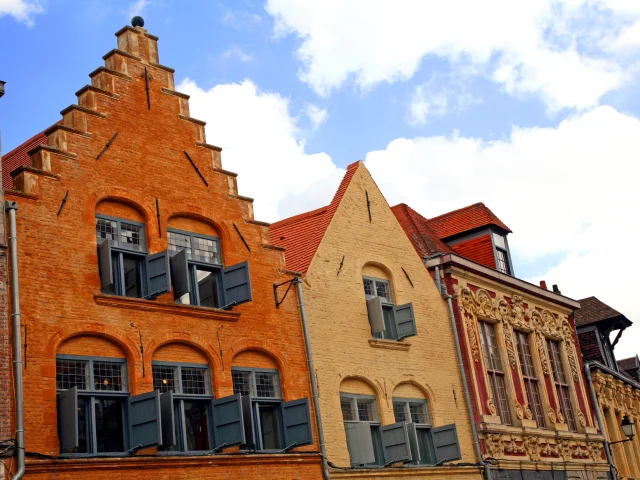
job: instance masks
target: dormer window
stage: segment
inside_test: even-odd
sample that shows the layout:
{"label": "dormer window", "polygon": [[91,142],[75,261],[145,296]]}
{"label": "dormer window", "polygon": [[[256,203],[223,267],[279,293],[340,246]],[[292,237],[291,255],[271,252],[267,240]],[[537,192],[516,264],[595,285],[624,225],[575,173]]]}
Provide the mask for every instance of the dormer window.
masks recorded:
{"label": "dormer window", "polygon": [[503,235],[493,232],[492,236],[495,249],[496,268],[499,272],[504,273],[508,275],[512,275],[512,269],[510,263],[510,259],[506,237]]}

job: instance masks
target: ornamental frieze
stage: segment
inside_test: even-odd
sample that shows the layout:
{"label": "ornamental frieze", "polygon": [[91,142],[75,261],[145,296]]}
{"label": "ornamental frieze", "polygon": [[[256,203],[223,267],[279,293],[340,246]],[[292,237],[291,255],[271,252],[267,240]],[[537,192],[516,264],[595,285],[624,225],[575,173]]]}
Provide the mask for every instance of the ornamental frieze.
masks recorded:
{"label": "ornamental frieze", "polygon": [[565,462],[591,460],[595,462],[601,461],[603,454],[603,443],[594,441],[586,442],[567,439],[560,439],[554,444],[536,435],[523,435],[521,439],[517,435],[506,433],[486,433],[483,438],[484,442],[485,456],[498,459],[508,456],[527,457],[532,461],[540,461],[544,458],[555,458]]}
{"label": "ornamental frieze", "polygon": [[592,374],[592,381],[596,395],[600,404],[608,408],[613,408],[615,411],[629,416],[632,420],[638,418],[640,407],[640,389],[635,388],[623,381],[616,378],[612,375],[603,372],[599,370],[594,370]]}

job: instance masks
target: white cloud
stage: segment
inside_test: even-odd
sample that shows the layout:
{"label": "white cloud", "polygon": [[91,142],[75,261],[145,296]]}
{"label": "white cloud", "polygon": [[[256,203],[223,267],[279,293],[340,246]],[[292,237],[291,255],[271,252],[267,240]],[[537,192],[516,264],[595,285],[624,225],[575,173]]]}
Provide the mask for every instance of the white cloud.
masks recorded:
{"label": "white cloud", "polygon": [[151,3],[151,0],[137,0],[129,7],[128,12],[128,16],[131,17],[138,16],[142,14],[145,7]]}
{"label": "white cloud", "polygon": [[223,148],[223,167],[238,173],[239,193],[255,198],[254,208],[257,220],[272,221],[329,203],[345,171],[334,164],[329,156],[324,153],[309,154],[305,152],[304,139],[295,118],[291,113],[288,100],[275,93],[261,92],[249,79],[237,84],[218,85],[205,91],[188,79],[179,84],[178,89],[190,95],[191,116],[207,121],[206,129],[208,141]]}
{"label": "white cloud", "polygon": [[305,112],[309,118],[312,124],[312,131],[317,130],[327,120],[329,115],[327,109],[320,108],[316,105],[312,104],[307,104]]}
{"label": "white cloud", "polygon": [[[639,2],[619,0],[509,0],[426,2],[422,0],[382,0],[371,2],[367,0],[308,2],[289,0],[268,0],[266,10],[274,19],[276,36],[295,34],[302,40],[297,55],[303,64],[299,77],[323,96],[352,78],[363,89],[369,89],[381,82],[392,82],[409,79],[415,74],[424,58],[431,55],[447,60],[455,67],[472,66],[476,74],[490,78],[514,96],[538,95],[551,111],[567,108],[587,108],[596,104],[603,95],[624,85],[629,79],[623,57],[604,56],[623,28],[640,18]],[[620,42],[626,41],[623,33]]]}
{"label": "white cloud", "polygon": [[227,59],[237,59],[243,63],[247,63],[251,62],[255,60],[254,56],[246,52],[241,48],[237,46],[232,46],[223,53],[223,57]]}
{"label": "white cloud", "polygon": [[407,111],[407,121],[410,125],[415,126],[425,124],[429,118],[437,117],[441,117],[452,111],[458,113],[462,112],[474,104],[481,103],[481,99],[466,91],[467,88],[463,81],[452,76],[446,76],[445,79],[438,80],[434,77],[429,81],[416,87],[413,92],[409,101]]}
{"label": "white cloud", "polygon": [[43,13],[43,10],[38,1],[32,0],[0,0],[0,18],[6,15],[14,17],[17,20],[30,26],[33,25],[33,17],[37,14]]}
{"label": "white cloud", "polygon": [[[391,204],[406,202],[428,218],[481,200],[515,232],[509,237],[512,254],[520,261],[533,264],[555,255],[561,260],[538,278],[528,279],[535,283],[544,278],[549,285],[557,283],[564,294],[577,299],[595,295],[640,324],[640,306],[630,290],[637,284],[636,273],[640,267],[640,256],[626,253],[625,239],[640,238],[640,217],[634,213],[640,204],[640,191],[637,187],[640,170],[637,160],[640,156],[640,122],[637,118],[620,113],[609,107],[599,107],[586,113],[568,118],[556,128],[514,128],[508,139],[491,142],[457,136],[401,139],[390,142],[385,150],[370,152],[366,158],[366,164]],[[624,335],[618,348],[623,356],[633,355],[637,347],[632,340],[640,328],[635,327]]]}
{"label": "white cloud", "polygon": [[[393,140],[384,150],[368,152],[365,162],[390,204],[405,202],[429,217],[480,201],[485,202],[514,232],[510,237],[512,252],[518,263],[536,264],[554,256],[560,260],[532,282],[545,279],[549,285],[557,283],[564,294],[577,299],[595,295],[640,324],[640,307],[632,290],[637,283],[636,272],[640,270],[640,257],[626,252],[628,243],[640,237],[640,218],[635,211],[640,204],[640,190],[636,187],[640,172],[640,120],[607,107],[598,107],[566,119],[554,128],[514,128],[506,139],[489,142],[457,135]],[[255,198],[256,219],[271,221],[329,204],[344,172],[324,153],[310,154],[305,151],[304,139],[287,100],[275,93],[262,92],[250,81],[218,86],[206,91],[186,79],[178,88],[191,96],[192,115],[207,121],[208,141],[223,147],[223,167],[240,173],[238,180],[241,193]],[[625,333],[617,349],[620,357],[635,354],[634,336],[640,328],[636,326]]]}
{"label": "white cloud", "polygon": [[222,23],[233,27],[239,30],[246,30],[250,31],[262,22],[263,18],[259,15],[242,11],[236,11],[228,10],[221,20]]}

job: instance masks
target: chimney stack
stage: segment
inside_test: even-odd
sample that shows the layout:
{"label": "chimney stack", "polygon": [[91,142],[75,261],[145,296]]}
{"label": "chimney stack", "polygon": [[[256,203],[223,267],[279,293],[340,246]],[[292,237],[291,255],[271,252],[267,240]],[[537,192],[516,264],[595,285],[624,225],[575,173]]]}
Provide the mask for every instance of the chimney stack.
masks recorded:
{"label": "chimney stack", "polygon": [[544,280],[542,280],[538,283],[540,283],[540,287],[546,290],[548,289],[547,286],[546,281]]}
{"label": "chimney stack", "polygon": [[560,296],[561,292],[557,284],[554,284],[552,287],[554,293],[559,294]]}

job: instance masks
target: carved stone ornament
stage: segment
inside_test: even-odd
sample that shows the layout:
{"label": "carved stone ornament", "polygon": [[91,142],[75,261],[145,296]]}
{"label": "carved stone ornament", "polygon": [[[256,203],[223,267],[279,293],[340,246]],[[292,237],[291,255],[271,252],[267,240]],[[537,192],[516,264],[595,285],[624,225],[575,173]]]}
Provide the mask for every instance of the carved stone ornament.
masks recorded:
{"label": "carved stone ornament", "polygon": [[497,319],[497,309],[493,306],[493,301],[489,293],[485,289],[480,289],[477,293],[477,314],[481,315],[481,316],[486,318]]}
{"label": "carved stone ornament", "polygon": [[538,461],[541,459],[539,441],[538,437],[531,436],[527,436],[523,438],[523,445],[526,452],[529,456],[532,461]]}
{"label": "carved stone ornament", "polygon": [[573,452],[573,458],[575,458],[584,459],[589,458],[590,454],[588,450],[589,449],[584,449],[579,445],[575,445]]}
{"label": "carved stone ornament", "polygon": [[548,443],[541,449],[541,454],[548,457],[557,457],[559,456],[559,452],[557,446],[553,446],[549,443]]}
{"label": "carved stone ornament", "polygon": [[524,411],[518,400],[514,398],[513,403],[516,413],[517,418],[519,419],[523,419],[524,415]]}
{"label": "carved stone ornament", "polygon": [[546,348],[545,339],[544,335],[538,331],[535,335],[536,342],[536,346],[537,346],[542,368],[544,375],[550,375],[550,370],[549,361]]}
{"label": "carved stone ornament", "polygon": [[602,458],[603,447],[602,443],[596,442],[589,442],[588,445],[588,452],[590,456],[594,462],[600,461]]}
{"label": "carved stone ornament", "polygon": [[486,452],[488,456],[494,458],[498,458],[502,457],[503,453],[503,445],[501,435],[497,434],[489,434],[485,436],[485,446]]}
{"label": "carved stone ornament", "polygon": [[467,317],[465,320],[465,324],[467,331],[469,339],[472,356],[475,362],[479,362],[480,356],[478,339],[473,318]]}
{"label": "carved stone ornament", "polygon": [[525,409],[525,415],[528,420],[532,420],[533,418],[533,414],[528,404],[527,406],[526,404]]}
{"label": "carved stone ornament", "polygon": [[548,412],[548,417],[552,424],[555,424],[557,421],[557,419],[555,411],[549,406],[548,409],[547,414]]}
{"label": "carved stone ornament", "polygon": [[562,413],[560,409],[557,410],[557,414],[556,416],[558,420],[558,422],[563,424],[565,423],[565,419],[563,414]]}
{"label": "carved stone ornament", "polygon": [[504,448],[504,452],[510,454],[519,455],[524,454],[526,453],[524,445],[522,445],[518,446],[516,442],[516,437],[513,435],[511,435],[510,440],[505,446]]}
{"label": "carved stone ornament", "polygon": [[578,411],[577,415],[579,424],[583,427],[586,427],[587,424],[585,416],[581,410],[578,410]]}
{"label": "carved stone ornament", "polygon": [[558,449],[560,454],[565,461],[567,461],[571,460],[573,452],[569,440],[561,440],[558,446]]}
{"label": "carved stone ornament", "polygon": [[491,415],[496,415],[497,413],[497,409],[492,399],[491,398],[487,400],[487,406],[488,410]]}

